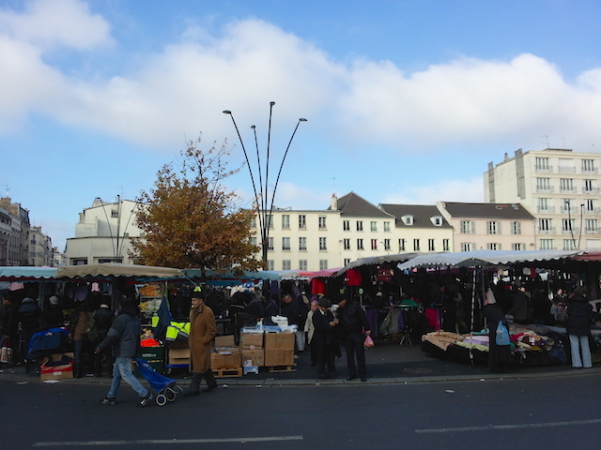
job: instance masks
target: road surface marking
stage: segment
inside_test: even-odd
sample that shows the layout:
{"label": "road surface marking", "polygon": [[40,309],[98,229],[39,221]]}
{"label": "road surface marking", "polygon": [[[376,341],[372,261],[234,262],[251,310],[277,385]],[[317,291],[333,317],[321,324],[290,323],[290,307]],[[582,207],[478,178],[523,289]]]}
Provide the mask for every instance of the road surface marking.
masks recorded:
{"label": "road surface marking", "polygon": [[415,432],[420,434],[435,433],[473,432],[474,431],[501,430],[507,430],[550,427],[567,426],[580,425],[601,424],[601,419],[591,419],[587,420],[542,423],[522,424],[498,425],[478,426],[468,427],[446,428],[416,429]]}
{"label": "road surface marking", "polygon": [[218,443],[226,443],[265,442],[283,441],[304,440],[301,434],[296,436],[274,436],[258,437],[236,438],[181,439],[139,440],[126,440],[104,441],[74,441],[52,442],[38,442],[33,445],[34,447],[65,446],[99,446],[122,445],[137,445],[162,444],[166,445],[181,444],[195,444]]}

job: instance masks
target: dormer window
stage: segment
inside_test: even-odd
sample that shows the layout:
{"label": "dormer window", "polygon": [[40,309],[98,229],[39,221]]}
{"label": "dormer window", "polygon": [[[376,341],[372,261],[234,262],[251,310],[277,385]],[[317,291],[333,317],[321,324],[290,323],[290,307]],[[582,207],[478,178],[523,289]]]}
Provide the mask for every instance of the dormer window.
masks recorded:
{"label": "dormer window", "polygon": [[434,226],[442,226],[443,222],[443,220],[442,216],[434,216],[430,218],[430,219]]}
{"label": "dormer window", "polygon": [[413,224],[413,215],[405,215],[401,217],[401,219],[405,225],[410,226],[414,225]]}

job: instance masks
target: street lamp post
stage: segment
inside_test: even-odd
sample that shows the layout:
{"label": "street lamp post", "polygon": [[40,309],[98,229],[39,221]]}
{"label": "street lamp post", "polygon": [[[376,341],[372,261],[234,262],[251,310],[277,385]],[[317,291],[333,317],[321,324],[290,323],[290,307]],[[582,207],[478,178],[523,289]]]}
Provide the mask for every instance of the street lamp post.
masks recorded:
{"label": "street lamp post", "polygon": [[276,180],[271,195],[271,201],[269,205],[269,194],[268,189],[269,175],[270,149],[273,108],[275,102],[271,101],[270,105],[266,154],[264,165],[264,171],[265,175],[264,180],[256,129],[255,125],[250,126],[253,131],[256,149],[256,155],[259,181],[257,190],[257,184],[255,178],[243,140],[231,110],[224,110],[223,113],[230,116],[239,139],[245,158],[251,179],[259,223],[260,238],[261,242],[262,258],[263,263],[267,268],[269,240],[269,230],[271,223],[275,197],[281,173],[290,147],[297,130],[301,122],[306,122],[306,118],[299,118],[286,148],[280,164]]}

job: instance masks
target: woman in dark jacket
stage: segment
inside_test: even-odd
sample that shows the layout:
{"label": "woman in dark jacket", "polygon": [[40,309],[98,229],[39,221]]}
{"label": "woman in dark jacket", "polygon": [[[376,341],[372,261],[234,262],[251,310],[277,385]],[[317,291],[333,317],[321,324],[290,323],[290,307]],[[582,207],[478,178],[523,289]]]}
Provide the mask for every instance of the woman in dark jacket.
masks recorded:
{"label": "woman in dark jacket", "polygon": [[570,342],[571,349],[572,365],[573,368],[592,368],[591,354],[589,343],[590,325],[592,314],[592,307],[585,297],[586,291],[584,287],[578,287],[569,297],[567,311],[568,317],[566,327]]}

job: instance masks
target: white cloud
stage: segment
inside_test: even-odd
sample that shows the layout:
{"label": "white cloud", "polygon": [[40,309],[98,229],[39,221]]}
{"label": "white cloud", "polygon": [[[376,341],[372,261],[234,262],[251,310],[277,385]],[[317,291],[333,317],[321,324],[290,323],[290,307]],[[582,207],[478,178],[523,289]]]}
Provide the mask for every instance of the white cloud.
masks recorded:
{"label": "white cloud", "polygon": [[[232,121],[220,111],[231,109],[247,142],[253,142],[248,127],[254,122],[265,137],[269,100],[277,101],[274,126],[287,139],[299,115],[310,119],[304,133],[314,133],[312,140],[350,151],[370,146],[386,147],[399,152],[441,151],[452,145],[472,150],[504,141],[525,149],[540,148],[540,136],[551,135],[551,145],[561,146],[553,140],[565,139],[566,146],[579,150],[601,141],[601,69],[590,70],[570,84],[551,63],[531,54],[520,55],[507,62],[465,58],[430,67],[422,72],[408,74],[392,63],[357,60],[349,65],[331,60],[321,49],[264,21],[252,19],[230,23],[217,38],[196,24],[183,31],[181,40],[141,59],[139,67],[132,73],[116,73],[109,79],[78,79],[67,75],[65,71],[44,61],[41,56],[49,44],[86,49],[110,42],[110,27],[103,18],[92,14],[86,4],[75,0],[39,1],[20,14],[5,9],[0,15],[0,25],[9,32],[0,35],[0,97],[9,99],[0,106],[0,132],[7,133],[19,126],[30,113],[41,113],[71,126],[90,128],[149,147],[170,149],[186,135],[193,138],[201,130],[209,141],[232,137]],[[40,24],[48,16],[47,24]]]}
{"label": "white cloud", "polygon": [[421,186],[413,186],[405,188],[402,193],[390,195],[378,203],[408,204],[419,205],[433,205],[438,201],[475,202],[484,202],[483,193],[483,183],[482,178],[475,178],[468,180],[445,180],[432,184]]}
{"label": "white cloud", "polygon": [[110,33],[110,25],[101,16],[91,13],[87,4],[77,0],[37,0],[28,2],[24,13],[17,13],[8,9],[0,10],[0,27],[4,34],[9,34],[16,39],[32,43],[44,48],[52,48],[56,46],[65,46],[77,49],[87,49],[111,43]]}

